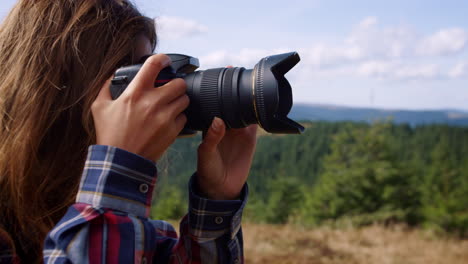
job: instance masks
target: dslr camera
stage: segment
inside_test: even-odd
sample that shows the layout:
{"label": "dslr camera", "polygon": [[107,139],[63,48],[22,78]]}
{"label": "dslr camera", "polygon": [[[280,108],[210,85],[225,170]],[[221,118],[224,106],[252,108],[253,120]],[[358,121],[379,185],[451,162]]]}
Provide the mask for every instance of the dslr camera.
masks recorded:
{"label": "dslr camera", "polygon": [[[198,131],[204,131],[208,129],[214,117],[222,118],[228,128],[242,128],[254,124],[258,124],[266,131],[270,133],[291,134],[299,134],[304,131],[304,127],[287,117],[293,104],[291,87],[284,75],[301,60],[297,52],[291,52],[267,57],[260,60],[253,69],[247,69],[243,67],[225,68],[216,68],[199,71],[195,71],[199,66],[198,58],[180,54],[166,54],[172,59],[172,64],[161,71],[155,80],[155,87],[161,86],[175,78],[183,78],[187,85],[187,94],[190,100],[190,104],[184,112],[187,117],[187,122],[181,135],[189,135],[194,134]],[[148,56],[142,59],[142,63],[140,64],[123,67],[117,70],[111,84],[111,94],[113,99],[118,98],[137,74]]]}

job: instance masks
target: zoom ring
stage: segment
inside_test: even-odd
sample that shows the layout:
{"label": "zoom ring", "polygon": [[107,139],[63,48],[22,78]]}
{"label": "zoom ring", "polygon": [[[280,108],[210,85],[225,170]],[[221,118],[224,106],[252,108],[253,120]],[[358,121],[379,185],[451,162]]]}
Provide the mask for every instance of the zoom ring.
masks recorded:
{"label": "zoom ring", "polygon": [[227,122],[225,122],[228,127],[231,128],[236,120],[235,119],[235,115],[236,109],[234,105],[233,90],[236,87],[233,87],[233,77],[235,70],[235,68],[228,68],[225,72],[224,74],[222,90],[221,95],[222,93],[222,110],[223,118]]}
{"label": "zoom ring", "polygon": [[221,117],[219,102],[218,91],[218,85],[221,71],[225,68],[217,68],[215,69],[210,69],[203,72],[200,88],[200,97],[201,115],[203,118],[204,127],[208,128],[212,120],[215,116]]}

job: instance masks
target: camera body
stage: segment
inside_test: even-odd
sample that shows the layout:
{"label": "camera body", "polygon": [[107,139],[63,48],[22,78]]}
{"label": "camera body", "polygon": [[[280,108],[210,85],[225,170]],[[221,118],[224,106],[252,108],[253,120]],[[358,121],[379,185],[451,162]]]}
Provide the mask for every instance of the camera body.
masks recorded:
{"label": "camera body", "polygon": [[[155,83],[155,87],[161,86],[175,78],[182,78],[186,76],[186,74],[194,72],[199,66],[199,59],[187,55],[177,54],[166,54],[172,59],[172,64],[161,71],[158,76]],[[117,70],[112,81],[111,90],[111,94],[113,100],[117,99],[130,83],[134,78],[140,69],[143,65],[144,61],[151,56],[146,56],[141,59],[141,64],[134,65],[123,67]]]}
{"label": "camera body", "polygon": [[[218,117],[222,118],[228,128],[241,128],[253,124],[258,124],[266,131],[272,133],[298,134],[304,131],[304,127],[290,119],[286,117],[292,106],[292,96],[291,87],[284,75],[300,61],[299,55],[294,52],[265,57],[252,69],[246,69],[242,67],[230,68],[217,68],[200,71],[195,70],[200,66],[197,58],[181,54],[166,54],[172,59],[172,64],[162,70],[156,78],[154,86],[158,87],[163,85],[175,78],[183,78],[187,84],[187,94],[190,99],[190,105],[184,112],[187,117],[187,123],[181,134],[188,135],[207,130],[213,118]],[[143,64],[138,64],[120,68],[116,72],[111,85],[111,94],[113,99],[117,99],[134,78]],[[143,63],[149,56],[142,59]]]}

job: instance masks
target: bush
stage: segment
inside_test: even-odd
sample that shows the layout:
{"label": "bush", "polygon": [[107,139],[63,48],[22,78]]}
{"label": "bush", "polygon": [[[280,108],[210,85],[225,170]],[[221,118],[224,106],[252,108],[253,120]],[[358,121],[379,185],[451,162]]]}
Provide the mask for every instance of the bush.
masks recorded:
{"label": "bush", "polygon": [[151,209],[151,218],[155,219],[168,220],[175,220],[179,219],[186,214],[187,210],[187,204],[184,200],[181,192],[178,188],[174,186],[169,185],[164,187],[159,195],[157,196]]}

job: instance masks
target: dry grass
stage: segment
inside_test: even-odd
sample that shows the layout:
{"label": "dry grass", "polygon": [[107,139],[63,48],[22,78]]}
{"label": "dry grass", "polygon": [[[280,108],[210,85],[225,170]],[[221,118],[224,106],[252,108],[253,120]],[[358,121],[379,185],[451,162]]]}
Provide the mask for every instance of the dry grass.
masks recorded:
{"label": "dry grass", "polygon": [[339,230],[322,227],[317,229],[307,230],[288,225],[284,226],[265,225],[243,223],[246,263],[258,264],[263,263],[274,264],[278,263],[287,264],[295,263],[320,264],[354,263],[405,264],[422,263],[427,264],[436,263],[447,264],[468,263],[468,241],[445,238],[439,238],[432,234],[418,230],[412,230],[402,227],[385,228],[380,226],[373,226],[360,229],[351,229]]}

